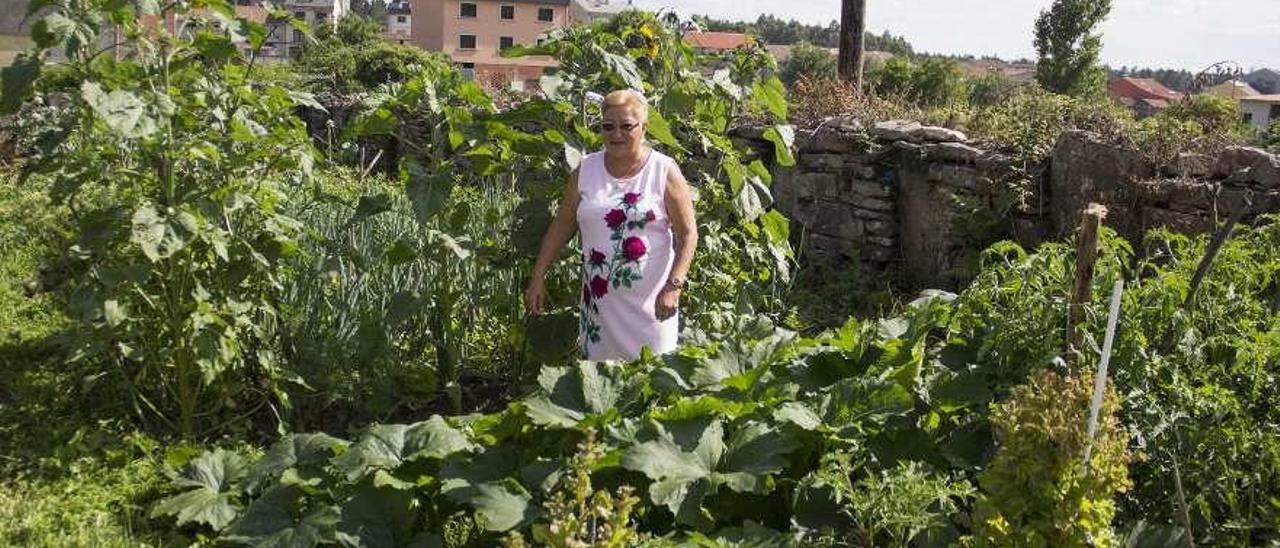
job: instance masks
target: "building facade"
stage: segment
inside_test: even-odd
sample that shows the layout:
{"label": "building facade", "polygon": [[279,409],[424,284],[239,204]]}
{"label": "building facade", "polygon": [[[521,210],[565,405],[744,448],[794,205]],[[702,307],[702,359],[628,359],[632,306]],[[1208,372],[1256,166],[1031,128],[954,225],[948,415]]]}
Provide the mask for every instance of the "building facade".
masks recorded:
{"label": "building facade", "polygon": [[410,0],[393,0],[387,4],[386,26],[385,36],[388,41],[403,45],[412,43],[412,12]]}
{"label": "building facade", "polygon": [[631,0],[572,0],[569,10],[569,22],[574,23],[592,24],[599,21],[611,19],[620,13],[627,10],[636,9]]}
{"label": "building facade", "polygon": [[[307,24],[313,33],[324,26],[335,28],[339,19],[351,13],[350,0],[285,0],[282,6],[293,18]],[[261,53],[263,57],[284,59],[297,57],[307,45],[307,39],[304,33],[282,21],[269,20],[267,24],[268,28],[268,37]],[[249,0],[237,0],[244,3]]]}
{"label": "building facade", "polygon": [[1280,120],[1280,93],[1270,95],[1259,95],[1240,99],[1240,106],[1242,115],[1245,122],[1250,124],[1256,128],[1265,131],[1274,123]]}
{"label": "building facade", "polygon": [[426,50],[442,52],[460,66],[465,74],[490,82],[508,84],[518,89],[535,84],[547,69],[557,65],[550,56],[502,57],[500,51],[506,47],[539,45],[550,31],[569,24],[569,0],[411,0],[413,16],[411,27],[412,43]]}

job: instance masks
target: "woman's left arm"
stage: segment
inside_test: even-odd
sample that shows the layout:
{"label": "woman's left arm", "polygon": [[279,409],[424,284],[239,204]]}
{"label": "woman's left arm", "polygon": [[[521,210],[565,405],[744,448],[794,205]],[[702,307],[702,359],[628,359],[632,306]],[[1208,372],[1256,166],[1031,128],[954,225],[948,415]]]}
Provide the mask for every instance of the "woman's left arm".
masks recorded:
{"label": "woman's left arm", "polygon": [[686,280],[696,250],[698,237],[694,206],[689,185],[678,166],[673,162],[667,171],[665,199],[665,204],[673,232],[675,257],[668,278],[659,294],[655,303],[655,314],[658,320],[664,320],[674,315],[677,310],[682,288],[673,286],[672,279]]}

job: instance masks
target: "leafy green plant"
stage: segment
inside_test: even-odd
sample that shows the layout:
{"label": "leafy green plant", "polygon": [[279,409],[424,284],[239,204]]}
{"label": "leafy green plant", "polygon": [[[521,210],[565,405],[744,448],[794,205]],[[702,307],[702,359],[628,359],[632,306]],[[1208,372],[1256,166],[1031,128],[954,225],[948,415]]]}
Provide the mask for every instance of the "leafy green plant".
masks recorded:
{"label": "leafy green plant", "polygon": [[[1015,389],[1012,399],[1000,405],[992,418],[1001,449],[980,477],[981,489],[975,510],[973,546],[1086,546],[1115,544],[1112,524],[1116,510],[1114,497],[1129,487],[1127,436],[1118,419],[1119,401],[1113,389],[1104,396],[1097,432],[1091,442],[1086,431],[1093,388],[1092,374],[1064,375],[1047,369],[1035,375],[1027,385]],[[1091,444],[1093,450],[1085,463],[1085,446]]]}
{"label": "leafy green plant", "polygon": [[[64,93],[76,120],[56,141],[46,142],[37,159],[24,167],[24,176],[50,180],[52,198],[73,210],[77,243],[70,248],[74,274],[68,285],[70,309],[80,328],[81,359],[102,360],[104,372],[126,388],[139,415],[189,437],[218,427],[228,418],[226,402],[242,402],[252,411],[279,400],[279,387],[286,377],[279,369],[271,339],[276,313],[269,294],[282,282],[273,275],[279,259],[294,252],[297,223],[282,212],[287,187],[309,178],[312,154],[294,107],[310,98],[270,84],[256,89],[229,36],[246,37],[255,48],[261,46],[265,28],[235,17],[230,3],[211,2],[210,7],[231,33],[213,33],[197,17],[190,37],[156,39],[134,16],[133,8],[93,4],[57,6],[36,26],[37,49],[63,48],[69,61],[59,69],[58,92]],[[117,60],[102,56],[95,34],[109,20],[131,44],[130,54]]]}

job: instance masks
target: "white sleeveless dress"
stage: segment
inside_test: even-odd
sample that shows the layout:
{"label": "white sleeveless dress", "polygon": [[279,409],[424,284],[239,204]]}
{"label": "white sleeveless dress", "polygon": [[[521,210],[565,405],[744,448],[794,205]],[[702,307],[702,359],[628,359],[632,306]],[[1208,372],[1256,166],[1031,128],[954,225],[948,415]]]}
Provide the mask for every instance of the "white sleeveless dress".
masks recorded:
{"label": "white sleeveless dress", "polygon": [[636,176],[623,180],[612,177],[605,168],[603,151],[587,155],[580,163],[578,181],[580,200],[576,215],[581,238],[584,270],[580,326],[580,341],[585,359],[596,361],[616,359],[629,360],[637,358],[644,346],[656,354],[670,352],[676,348],[679,321],[678,314],[660,322],[655,316],[655,299],[665,285],[674,260],[673,238],[665,204],[666,175],[674,160],[652,149],[643,167]]}

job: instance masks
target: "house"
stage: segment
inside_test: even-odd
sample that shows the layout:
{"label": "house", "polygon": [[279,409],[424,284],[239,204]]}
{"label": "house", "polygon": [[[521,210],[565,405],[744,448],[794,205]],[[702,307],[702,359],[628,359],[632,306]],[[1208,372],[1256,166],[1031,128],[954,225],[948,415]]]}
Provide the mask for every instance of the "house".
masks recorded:
{"label": "house", "polygon": [[390,42],[403,45],[410,42],[412,34],[412,12],[409,0],[392,0],[386,7],[386,21],[384,37]]}
{"label": "house", "polygon": [[1261,130],[1267,130],[1274,123],[1280,121],[1280,94],[1273,94],[1269,95],[1259,95],[1240,99],[1240,107],[1244,121]]}
{"label": "house", "polygon": [[1263,68],[1252,72],[1240,78],[1262,94],[1280,94],[1280,73],[1275,70]]}
{"label": "house", "polygon": [[682,38],[687,43],[699,54],[706,54],[719,53],[745,46],[752,40],[748,35],[741,33],[687,31]]}
{"label": "house", "polygon": [[569,11],[569,19],[570,23],[592,24],[598,21],[610,19],[624,11],[636,9],[632,0],[572,0]]}
{"label": "house", "polygon": [[1211,87],[1204,90],[1202,93],[1208,95],[1213,95],[1234,100],[1260,95],[1262,94],[1246,82],[1233,79]]}
{"label": "house", "polygon": [[[325,26],[336,29],[337,21],[351,13],[350,0],[284,0],[280,6],[295,19],[306,24],[313,32]],[[307,45],[308,40],[303,32],[281,21],[267,20],[268,35],[260,56],[279,59],[296,58]],[[237,0],[237,4],[248,4],[251,0]]]}
{"label": "house", "polygon": [[1108,93],[1113,100],[1131,109],[1140,117],[1150,116],[1167,107],[1172,102],[1180,98],[1180,94],[1169,89],[1154,79],[1142,78],[1123,77],[1112,80],[1108,85]]}
{"label": "house", "polygon": [[415,16],[411,19],[411,43],[429,51],[442,52],[460,66],[465,74],[490,82],[510,85],[517,90],[529,85],[535,85],[546,69],[557,65],[549,56],[502,57],[500,51],[504,48],[520,45],[538,45],[551,30],[568,25],[570,0],[410,0],[411,10]]}

